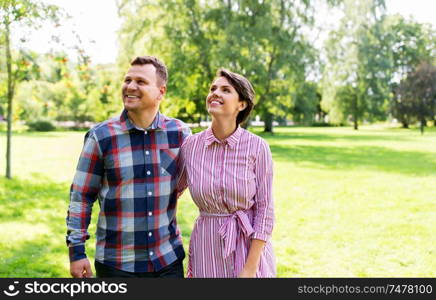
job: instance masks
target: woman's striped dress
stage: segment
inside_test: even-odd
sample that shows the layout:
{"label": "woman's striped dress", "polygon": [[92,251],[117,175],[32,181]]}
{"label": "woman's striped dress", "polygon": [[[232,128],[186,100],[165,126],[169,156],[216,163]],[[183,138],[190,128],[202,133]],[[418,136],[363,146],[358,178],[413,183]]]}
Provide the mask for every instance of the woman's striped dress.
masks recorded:
{"label": "woman's striped dress", "polygon": [[245,263],[252,238],[266,241],[256,277],[276,277],[275,259],[270,241],[274,220],[272,192],[272,175],[273,170],[271,154],[268,144],[264,140],[242,128],[238,127],[236,131],[224,141],[219,141],[213,134],[211,128],[187,138],[181,149],[180,158],[180,164],[182,168],[177,190],[181,191],[188,186],[192,197],[199,210],[200,214],[195,223],[189,246],[189,257],[187,277],[238,277]]}

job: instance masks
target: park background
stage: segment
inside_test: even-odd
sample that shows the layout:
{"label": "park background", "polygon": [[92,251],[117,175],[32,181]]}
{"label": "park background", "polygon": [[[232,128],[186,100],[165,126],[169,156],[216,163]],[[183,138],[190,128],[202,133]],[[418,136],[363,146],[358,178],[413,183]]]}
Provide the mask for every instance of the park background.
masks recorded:
{"label": "park background", "polygon": [[[210,83],[220,66],[245,75],[253,82],[257,95],[257,105],[247,128],[269,141],[274,161],[274,191],[276,222],[272,240],[276,252],[279,277],[434,277],[436,273],[436,122],[436,39],[433,1],[333,0],[246,0],[62,1],[0,0],[0,169],[7,171],[0,181],[0,277],[69,277],[69,265],[65,238],[69,188],[87,128],[121,112],[120,84],[131,59],[138,55],[151,54],[160,57],[169,67],[168,93],[162,105],[162,112],[190,123],[196,133],[208,123],[204,100]],[[177,218],[187,247],[192,226],[198,213],[187,191],[179,202]],[[93,259],[95,239],[94,235],[98,206],[96,202],[87,246],[89,258]]]}

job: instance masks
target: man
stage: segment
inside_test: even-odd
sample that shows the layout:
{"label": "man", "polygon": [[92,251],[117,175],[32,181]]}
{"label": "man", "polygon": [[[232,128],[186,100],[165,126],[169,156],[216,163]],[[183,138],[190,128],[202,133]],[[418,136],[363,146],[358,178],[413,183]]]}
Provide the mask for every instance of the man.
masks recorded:
{"label": "man", "polygon": [[167,70],[164,64],[155,57],[146,56],[133,59],[122,86],[122,95],[124,110],[120,116],[98,124],[87,133],[70,193],[70,203],[67,218],[67,240],[70,256],[70,272],[73,277],[93,277],[90,264],[85,253],[85,241],[90,238],[87,229],[90,222],[93,203],[99,198],[100,210],[97,227],[95,265],[97,277],[183,277],[183,268],[182,261],[185,255],[175,217],[177,196],[176,185],[178,151],[183,141],[190,133],[189,127],[179,120],[166,117],[159,112],[159,105],[166,91]]}

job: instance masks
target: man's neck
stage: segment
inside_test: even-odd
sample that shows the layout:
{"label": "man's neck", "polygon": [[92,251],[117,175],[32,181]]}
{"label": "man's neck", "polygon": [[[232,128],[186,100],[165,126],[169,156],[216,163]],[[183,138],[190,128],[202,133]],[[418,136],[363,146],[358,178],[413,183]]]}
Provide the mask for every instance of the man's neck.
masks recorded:
{"label": "man's neck", "polygon": [[158,107],[157,109],[138,112],[134,111],[128,111],[127,113],[129,118],[137,127],[145,129],[149,127],[152,123],[155,118],[158,111]]}

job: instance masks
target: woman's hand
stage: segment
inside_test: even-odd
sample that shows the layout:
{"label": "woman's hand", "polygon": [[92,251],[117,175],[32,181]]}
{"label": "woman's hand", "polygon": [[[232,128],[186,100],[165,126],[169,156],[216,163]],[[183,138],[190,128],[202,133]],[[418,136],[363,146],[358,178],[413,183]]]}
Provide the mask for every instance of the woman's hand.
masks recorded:
{"label": "woman's hand", "polygon": [[251,268],[246,265],[240,273],[238,277],[241,278],[256,278],[256,274],[257,268]]}

